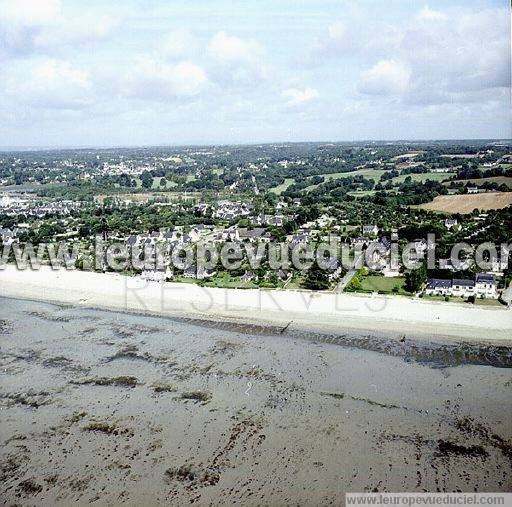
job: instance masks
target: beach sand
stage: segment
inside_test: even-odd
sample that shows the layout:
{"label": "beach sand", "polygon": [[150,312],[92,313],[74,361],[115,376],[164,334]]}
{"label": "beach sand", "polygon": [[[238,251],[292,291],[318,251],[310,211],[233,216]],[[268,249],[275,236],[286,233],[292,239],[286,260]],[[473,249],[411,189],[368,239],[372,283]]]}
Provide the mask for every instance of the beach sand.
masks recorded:
{"label": "beach sand", "polygon": [[260,324],[268,324],[296,329],[318,330],[324,332],[340,332],[346,330],[366,330],[400,337],[406,334],[441,340],[490,341],[512,345],[512,311],[503,308],[475,306],[465,303],[446,303],[395,296],[389,297],[279,290],[247,290],[203,288],[195,284],[147,282],[141,279],[118,274],[55,270],[45,267],[38,270],[18,270],[11,265],[0,271],[0,296],[63,303],[86,307],[138,312],[167,316],[181,315],[216,320]]}
{"label": "beach sand", "polygon": [[[66,505],[131,506],[183,505],[305,506],[343,505],[344,492],[377,491],[510,491],[512,474],[511,369],[470,363],[460,347],[448,348],[442,363],[426,354],[395,340],[387,353],[320,342],[311,333],[297,339],[293,332],[233,324],[147,316],[0,298],[0,500],[7,505]],[[96,296],[94,285],[87,290],[70,285],[70,298]],[[62,287],[51,293],[49,286],[43,296],[65,297]],[[394,354],[396,343],[412,353]],[[105,295],[112,294],[112,284],[105,284]],[[76,280],[87,280],[82,273]]]}

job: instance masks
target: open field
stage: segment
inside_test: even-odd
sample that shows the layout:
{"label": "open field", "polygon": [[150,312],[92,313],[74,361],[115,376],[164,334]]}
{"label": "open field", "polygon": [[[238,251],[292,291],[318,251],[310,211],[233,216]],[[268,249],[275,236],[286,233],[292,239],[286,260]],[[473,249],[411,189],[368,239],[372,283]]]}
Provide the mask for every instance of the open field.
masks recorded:
{"label": "open field", "polygon": [[413,158],[424,152],[422,151],[414,151],[416,152],[411,152],[396,156],[390,159],[393,161],[395,161],[409,158]]}
{"label": "open field", "polygon": [[420,173],[416,174],[402,174],[392,179],[392,184],[398,184],[403,183],[408,176],[411,176],[412,181],[417,182],[424,182],[429,180],[434,181],[443,181],[455,175],[455,173]]}
{"label": "open field", "polygon": [[370,275],[362,278],[361,281],[361,287],[363,292],[378,292],[382,294],[392,294],[394,288],[397,294],[406,295],[410,294],[405,289],[405,277],[389,277]]}
{"label": "open field", "polygon": [[480,194],[448,195],[438,196],[431,202],[420,205],[415,207],[428,210],[450,213],[469,213],[476,209],[482,210],[501,209],[506,207],[512,204],[512,192],[490,192]]}
{"label": "open field", "polygon": [[440,156],[446,158],[451,158],[455,159],[458,158],[463,159],[467,158],[467,159],[479,157],[479,155],[477,154],[444,154]]}
{"label": "open field", "polygon": [[156,198],[165,198],[170,201],[184,199],[199,199],[201,194],[198,192],[143,192],[139,193],[133,193],[104,195],[104,194],[96,196],[96,200],[102,203],[107,197],[115,197],[119,199],[139,203],[143,203]]}
{"label": "open field", "polygon": [[284,182],[278,186],[274,187],[269,190],[271,192],[279,195],[285,191],[290,186],[295,183],[295,179],[293,178],[286,178]]}
{"label": "open field", "polygon": [[[485,182],[496,183],[500,185],[504,184],[508,186],[508,188],[512,188],[512,177],[502,176],[496,176],[494,177],[480,178],[465,180],[454,180],[455,183],[463,183],[461,184],[471,183],[477,186],[482,186]],[[448,181],[446,184],[449,185]]]}
{"label": "open field", "polygon": [[[379,169],[362,169],[354,171],[325,174],[319,175],[325,177],[325,182],[342,178],[361,176],[368,179],[372,179],[376,182],[380,180],[381,175],[387,171]],[[317,187],[319,185],[311,185],[304,190],[309,191]]]}

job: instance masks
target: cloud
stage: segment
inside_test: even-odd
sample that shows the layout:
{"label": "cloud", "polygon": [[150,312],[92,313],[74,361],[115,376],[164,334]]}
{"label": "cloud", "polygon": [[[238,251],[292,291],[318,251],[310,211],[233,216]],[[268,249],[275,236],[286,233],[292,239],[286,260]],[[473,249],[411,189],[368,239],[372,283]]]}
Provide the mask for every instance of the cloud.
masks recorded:
{"label": "cloud", "polygon": [[401,62],[394,60],[382,60],[377,63],[371,68],[362,72],[358,88],[361,93],[376,95],[391,95],[404,93],[408,88],[411,76],[411,72],[409,68]]}
{"label": "cloud", "polygon": [[288,107],[297,107],[312,101],[319,97],[319,92],[313,88],[308,87],[302,90],[295,88],[286,89],[282,91],[281,95],[286,99],[285,105]]}
{"label": "cloud", "polygon": [[60,15],[61,11],[61,4],[60,0],[2,0],[0,3],[0,20],[18,25],[33,26],[43,25],[47,23],[51,23],[54,18]]}
{"label": "cloud", "polygon": [[118,23],[118,19],[111,16],[103,15],[83,14],[79,17],[65,16],[63,12],[60,0],[0,0],[0,59],[26,57],[36,53],[44,53],[62,46],[73,46],[98,40],[106,37]]}
{"label": "cloud", "polygon": [[223,64],[235,64],[253,62],[261,55],[262,50],[260,44],[254,40],[246,40],[233,36],[228,35],[224,31],[220,31],[213,36],[208,46],[208,51],[211,57],[216,61]]}
{"label": "cloud", "polygon": [[85,71],[74,66],[70,62],[52,59],[47,59],[37,63],[28,69],[24,66],[12,70],[5,80],[6,95],[21,104],[36,108],[55,109],[79,109],[92,105],[94,97],[89,74]]}
{"label": "cloud", "polygon": [[449,17],[445,13],[431,9],[427,6],[423,7],[416,16],[416,19],[420,21],[444,21]]}
{"label": "cloud", "polygon": [[434,10],[426,6],[411,15],[392,22],[379,21],[376,17],[357,16],[333,22],[326,27],[324,36],[317,40],[306,63],[310,66],[324,65],[330,60],[334,59],[357,68],[363,66],[357,88],[360,93],[366,95],[391,95],[401,97],[407,104],[413,104],[417,98],[418,104],[427,105],[431,96],[431,103],[436,104],[445,99],[447,103],[473,101],[477,91],[506,88],[510,88],[510,14],[506,8],[490,8],[478,10],[455,7]]}
{"label": "cloud", "polygon": [[165,58],[173,60],[182,58],[189,55],[195,51],[198,46],[198,42],[191,31],[186,28],[181,28],[171,32],[165,36],[162,42],[161,51]]}
{"label": "cloud", "polygon": [[208,86],[208,80],[202,67],[189,61],[184,61],[174,64],[170,64],[145,56],[140,56],[136,61],[134,66],[126,78],[124,87],[126,95],[134,98],[160,101],[193,98],[202,92]]}

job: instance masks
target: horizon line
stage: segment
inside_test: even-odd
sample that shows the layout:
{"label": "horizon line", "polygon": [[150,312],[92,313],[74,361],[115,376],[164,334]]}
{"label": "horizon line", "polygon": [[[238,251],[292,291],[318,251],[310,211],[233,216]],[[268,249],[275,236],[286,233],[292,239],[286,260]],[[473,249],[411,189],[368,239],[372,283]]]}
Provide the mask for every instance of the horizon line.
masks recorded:
{"label": "horizon line", "polygon": [[416,143],[467,142],[497,142],[512,143],[512,138],[430,138],[407,139],[369,139],[347,140],[322,140],[310,141],[306,140],[298,141],[278,141],[227,143],[183,143],[169,144],[165,143],[149,144],[129,144],[95,145],[10,145],[0,146],[0,152],[6,153],[11,152],[24,152],[80,150],[105,150],[112,149],[177,148],[212,147],[275,145],[323,144],[360,144],[367,143],[382,144],[387,143],[392,144],[407,143],[411,144]]}

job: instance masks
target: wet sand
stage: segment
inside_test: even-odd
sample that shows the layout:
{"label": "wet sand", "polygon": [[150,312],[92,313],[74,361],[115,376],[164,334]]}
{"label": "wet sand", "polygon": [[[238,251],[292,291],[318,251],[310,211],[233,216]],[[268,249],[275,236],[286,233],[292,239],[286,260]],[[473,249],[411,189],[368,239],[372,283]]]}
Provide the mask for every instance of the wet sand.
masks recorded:
{"label": "wet sand", "polygon": [[512,487],[512,376],[510,367],[510,350],[477,345],[465,349],[451,344],[420,343],[407,336],[401,341],[355,333],[334,335],[265,328],[136,315],[0,298],[0,498],[5,505],[180,505],[318,506],[343,504],[344,492],[371,491],[510,491]]}

